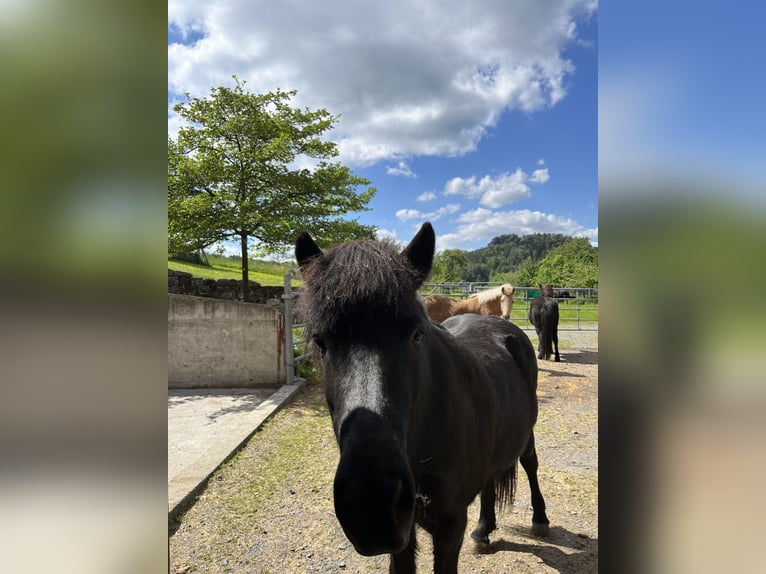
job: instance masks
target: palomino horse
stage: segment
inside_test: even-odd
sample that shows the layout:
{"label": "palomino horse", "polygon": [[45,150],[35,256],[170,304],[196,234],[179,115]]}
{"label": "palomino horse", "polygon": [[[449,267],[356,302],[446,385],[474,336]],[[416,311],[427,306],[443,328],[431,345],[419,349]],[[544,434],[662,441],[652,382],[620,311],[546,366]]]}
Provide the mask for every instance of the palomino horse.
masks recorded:
{"label": "palomino horse", "polygon": [[514,287],[507,283],[500,286],[479,292],[464,300],[456,300],[443,295],[429,295],[424,298],[424,304],[428,315],[432,321],[439,323],[451,316],[468,313],[502,316],[506,321],[509,317],[513,306]]}
{"label": "palomino horse", "polygon": [[306,232],[296,241],[296,256],[306,288],[301,298],[302,313],[321,369],[325,394],[341,455],[334,479],[334,511],[349,541],[361,555],[390,554],[390,573],[415,573],[416,522],[433,537],[435,574],[456,574],[458,558],[467,522],[467,506],[480,494],[480,519],[471,536],[478,544],[489,545],[489,535],[496,527],[495,506],[512,501],[518,460],[525,469],[531,490],[533,533],[546,536],[550,528],[537,478],[537,459],[533,430],[538,410],[536,392],[538,370],[532,343],[519,327],[499,318],[469,314],[447,319],[442,326],[429,321],[417,292],[431,269],[436,236],[428,222],[402,252],[390,241],[353,241],[323,252]]}
{"label": "palomino horse", "polygon": [[528,313],[528,318],[535,328],[538,338],[538,358],[549,360],[554,351],[553,347],[555,346],[555,361],[559,363],[560,359],[558,344],[558,336],[557,332],[559,319],[559,308],[552,285],[546,284],[540,284],[541,295],[533,300]]}

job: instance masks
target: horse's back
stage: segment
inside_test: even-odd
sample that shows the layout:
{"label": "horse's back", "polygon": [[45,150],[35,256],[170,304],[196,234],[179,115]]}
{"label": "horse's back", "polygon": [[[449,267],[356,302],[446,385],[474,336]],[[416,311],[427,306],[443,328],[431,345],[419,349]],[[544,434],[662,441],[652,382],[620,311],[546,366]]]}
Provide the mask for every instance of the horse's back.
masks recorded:
{"label": "horse's back", "polygon": [[534,349],[531,342],[523,330],[513,323],[496,316],[484,316],[472,314],[465,314],[451,317],[443,322],[442,326],[448,330],[462,346],[470,351],[489,373],[494,382],[508,373],[518,369],[522,377],[524,385],[534,391],[536,390],[538,372]]}
{"label": "horse's back", "polygon": [[440,323],[451,315],[451,309],[454,303],[452,299],[446,296],[440,295],[428,295],[423,298],[423,303],[427,314],[431,320],[437,323]]}

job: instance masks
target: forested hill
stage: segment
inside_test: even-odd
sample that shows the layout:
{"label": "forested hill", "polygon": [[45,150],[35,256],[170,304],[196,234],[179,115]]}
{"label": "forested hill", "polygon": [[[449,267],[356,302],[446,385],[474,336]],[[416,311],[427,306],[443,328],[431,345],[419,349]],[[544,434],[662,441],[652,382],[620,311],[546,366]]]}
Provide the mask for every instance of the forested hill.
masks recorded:
{"label": "forested hill", "polygon": [[464,281],[488,281],[495,275],[515,270],[528,258],[535,262],[541,260],[551,250],[565,243],[573,238],[562,234],[537,233],[521,236],[515,234],[503,235],[493,238],[487,247],[467,252],[467,264],[464,270]]}

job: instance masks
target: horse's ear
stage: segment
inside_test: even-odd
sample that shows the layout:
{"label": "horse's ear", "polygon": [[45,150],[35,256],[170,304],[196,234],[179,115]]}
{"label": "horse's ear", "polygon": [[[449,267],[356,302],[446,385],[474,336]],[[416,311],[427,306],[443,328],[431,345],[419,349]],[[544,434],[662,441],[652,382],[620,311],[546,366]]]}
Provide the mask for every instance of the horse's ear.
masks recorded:
{"label": "horse's ear", "polygon": [[425,222],[407,247],[400,253],[405,256],[422,277],[421,282],[425,280],[430,271],[433,260],[435,245],[435,236],[433,228],[429,222]]}
{"label": "horse's ear", "polygon": [[295,250],[295,254],[298,264],[301,268],[313,258],[322,254],[322,252],[308,232],[305,231],[300,233],[296,241]]}

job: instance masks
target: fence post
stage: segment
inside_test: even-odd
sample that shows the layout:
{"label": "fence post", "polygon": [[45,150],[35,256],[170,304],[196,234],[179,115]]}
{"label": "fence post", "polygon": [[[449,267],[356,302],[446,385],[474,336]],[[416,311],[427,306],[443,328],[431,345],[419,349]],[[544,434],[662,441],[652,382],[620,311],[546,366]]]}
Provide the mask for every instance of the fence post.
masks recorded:
{"label": "fence post", "polygon": [[575,306],[576,304],[576,308],[577,328],[579,331],[580,327],[580,293],[579,289],[575,291],[576,295]]}
{"label": "fence post", "polygon": [[284,316],[285,370],[286,374],[290,377],[288,384],[294,383],[295,377],[295,371],[293,341],[293,299],[291,283],[294,274],[293,270],[288,270],[284,277],[284,292],[282,296],[284,303]]}

